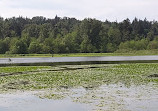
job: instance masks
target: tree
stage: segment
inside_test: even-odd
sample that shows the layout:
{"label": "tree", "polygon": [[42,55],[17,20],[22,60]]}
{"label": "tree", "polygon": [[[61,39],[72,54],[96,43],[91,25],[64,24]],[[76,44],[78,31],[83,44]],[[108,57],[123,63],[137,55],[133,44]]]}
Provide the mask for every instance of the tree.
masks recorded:
{"label": "tree", "polygon": [[120,23],[119,28],[121,30],[122,34],[122,41],[132,40],[131,39],[131,35],[132,29],[130,20],[127,18],[127,19]]}
{"label": "tree", "polygon": [[10,47],[10,53],[15,54],[26,54],[27,52],[27,44],[21,40],[17,40],[14,45]]}
{"label": "tree", "polygon": [[7,50],[7,45],[4,41],[0,40],[0,54],[4,54],[8,49]]}
{"label": "tree", "polygon": [[41,53],[41,49],[42,49],[40,44],[36,41],[37,42],[31,42],[28,49],[29,53],[34,54],[32,53],[37,53],[37,54]]}
{"label": "tree", "polygon": [[[115,21],[113,22],[107,21],[103,22],[95,19],[87,18],[83,20],[77,20],[74,18],[65,17],[61,18],[57,16],[52,19],[48,19],[42,16],[36,16],[31,19],[27,18],[19,17],[15,17],[4,19],[0,16],[0,53],[27,53],[27,52],[32,53],[66,53],[89,52],[112,52],[118,49],[133,50],[143,50],[147,49],[152,49],[157,47],[156,44],[158,33],[158,21],[149,21],[145,18],[144,20],[138,20],[136,17],[132,22],[128,18],[120,22]],[[25,47],[26,44],[26,50],[23,52],[21,50],[22,47]],[[21,40],[23,43],[20,44]],[[27,51],[28,46],[29,50]]]}
{"label": "tree", "polygon": [[46,38],[42,45],[42,52],[44,53],[48,53],[52,54],[53,53],[54,43],[53,45],[54,38],[49,38],[51,37],[47,38]]}
{"label": "tree", "polygon": [[110,27],[109,31],[108,32],[109,42],[114,44],[119,45],[121,41],[121,34],[120,30],[116,28],[115,30],[113,27]]}
{"label": "tree", "polygon": [[38,38],[39,36],[40,30],[40,26],[36,24],[28,24],[28,26],[27,24],[22,32],[24,34],[28,35],[29,37],[33,37]]}
{"label": "tree", "polygon": [[149,49],[158,49],[158,41],[154,40],[152,41],[150,41],[147,47]]}
{"label": "tree", "polygon": [[60,37],[62,36],[58,36],[53,42],[54,45],[53,50],[54,53],[66,53],[65,46],[65,45],[62,38]]}
{"label": "tree", "polygon": [[96,52],[96,50],[95,46],[92,45],[90,40],[89,40],[88,36],[85,35],[84,39],[81,44],[81,52],[86,53],[92,52]]}
{"label": "tree", "polygon": [[108,43],[106,47],[107,48],[107,52],[112,52],[116,51],[116,45],[111,43]]}
{"label": "tree", "polygon": [[32,18],[32,23],[35,24],[40,25],[46,22],[46,18],[42,16],[37,16]]}
{"label": "tree", "polygon": [[100,21],[93,19],[84,19],[81,24],[80,26],[80,30],[79,30],[82,38],[85,34],[86,35],[90,38],[88,38],[91,42],[91,44],[95,47],[97,48],[94,50],[100,49],[100,45],[101,39],[99,35],[99,34],[102,29],[102,23]]}
{"label": "tree", "polygon": [[[106,24],[102,24],[102,31],[101,29],[99,35],[101,40],[100,41],[100,47],[99,51],[102,52],[107,52],[107,47],[106,47],[109,41],[110,41],[108,35],[109,27],[110,26]],[[109,23],[108,22],[108,24],[109,24]]]}
{"label": "tree", "polygon": [[75,32],[71,33],[70,33],[64,36],[63,43],[64,41],[66,52],[68,53],[72,53],[79,52],[79,45],[75,42],[76,36],[77,36]]}
{"label": "tree", "polygon": [[119,49],[122,50],[126,49],[127,50],[146,50],[147,48],[147,46],[149,42],[147,39],[140,39],[142,40],[135,41],[133,40],[124,42],[123,44],[123,42],[119,45]]}
{"label": "tree", "polygon": [[39,38],[38,36],[38,38],[39,42],[43,42],[45,38],[48,38],[49,37],[49,33],[51,30],[51,24],[46,23],[40,26]]}

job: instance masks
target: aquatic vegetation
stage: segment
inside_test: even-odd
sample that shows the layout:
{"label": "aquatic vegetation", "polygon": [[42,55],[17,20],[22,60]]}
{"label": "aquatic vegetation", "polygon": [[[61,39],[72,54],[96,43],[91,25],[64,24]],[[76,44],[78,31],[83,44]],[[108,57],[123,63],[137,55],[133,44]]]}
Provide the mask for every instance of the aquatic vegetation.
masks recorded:
{"label": "aquatic vegetation", "polygon": [[38,66],[40,67],[32,66],[14,66],[10,67],[0,67],[0,74],[3,73],[7,73],[20,72],[29,71],[33,71],[42,69],[49,68],[49,66]]}
{"label": "aquatic vegetation", "polygon": [[[138,85],[140,86],[131,85],[130,88],[128,88],[123,84],[119,83],[117,84],[103,85],[95,89],[84,91],[82,88],[81,92],[76,91],[76,93],[81,93],[81,95],[78,94],[71,96],[73,101],[78,103],[82,103],[87,104],[91,106],[93,110],[91,111],[133,111],[144,110],[143,106],[144,107],[146,108],[145,111],[149,110],[156,111],[157,109],[154,104],[157,103],[157,97],[158,97],[157,93],[158,89],[158,85],[150,83],[145,85]],[[145,104],[147,103],[148,105]],[[133,102],[134,100],[134,104]],[[151,102],[152,101],[154,102]]]}
{"label": "aquatic vegetation", "polygon": [[[0,84],[1,90],[9,90],[13,89],[20,90],[31,90],[44,89],[57,88],[55,87],[69,88],[82,86],[86,89],[92,89],[101,85],[104,84],[122,83],[126,85],[126,86],[130,86],[132,84],[138,85],[140,84],[144,84],[152,81],[153,82],[158,82],[158,78],[152,78],[148,77],[149,75],[158,73],[158,64],[100,64],[98,65],[76,65],[56,66],[52,67],[46,66],[29,66],[9,67],[0,67],[1,73],[0,75],[3,73],[4,75],[10,73],[14,72],[15,74],[16,75],[14,75],[0,76],[0,80]],[[15,73],[22,72],[21,74],[17,74]]]}
{"label": "aquatic vegetation", "polygon": [[[74,102],[80,103],[87,104],[94,107],[92,107],[94,111],[113,111],[117,110],[119,111],[126,110],[125,105],[126,107],[126,98],[132,96],[136,99],[140,99],[143,100],[144,95],[149,96],[153,93],[155,96],[158,86],[158,79],[156,75],[158,74],[158,63],[140,63],[138,64],[104,64],[82,65],[70,65],[48,66],[34,66],[0,67],[0,93],[4,92],[23,91],[40,91],[37,95],[41,98],[44,98],[58,100],[65,99],[69,97]],[[135,91],[133,95],[130,92]],[[151,75],[155,75],[151,77]],[[152,83],[152,85],[148,84]],[[153,90],[151,86],[153,86]]]}

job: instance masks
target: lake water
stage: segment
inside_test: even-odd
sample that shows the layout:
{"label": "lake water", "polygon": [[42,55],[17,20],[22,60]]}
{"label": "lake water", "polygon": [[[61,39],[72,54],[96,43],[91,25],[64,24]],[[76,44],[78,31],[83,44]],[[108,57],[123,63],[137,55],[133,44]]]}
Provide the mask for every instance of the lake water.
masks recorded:
{"label": "lake water", "polygon": [[[0,94],[0,111],[99,111],[150,111],[157,111],[158,107],[158,85],[156,84],[151,83],[146,85],[133,86],[127,87],[122,84],[117,84],[103,85],[95,89],[87,90],[81,87],[76,89],[70,89],[65,99],[58,100],[48,99],[43,99],[39,98],[36,94],[40,93],[38,92],[20,92],[9,94]],[[45,92],[39,92],[42,93],[47,93]]]}
{"label": "lake water", "polygon": [[9,58],[11,59],[7,58],[0,58],[0,63],[1,65],[12,64],[21,64],[19,65],[26,64],[44,64],[44,63],[49,65],[54,64],[66,64],[73,63],[71,64],[84,63],[82,64],[86,63],[90,63],[88,64],[95,63],[111,63],[128,62],[139,62],[137,63],[144,62],[158,62],[158,56],[107,56],[105,57],[48,57],[32,58]]}
{"label": "lake water", "polygon": [[[44,99],[39,98],[38,93],[40,92],[19,92],[8,94],[0,94],[0,111],[157,111],[158,107],[158,84],[150,83],[149,84],[136,86],[134,85],[127,87],[122,84],[117,84],[103,85],[95,89],[92,89],[88,90],[82,87],[75,89],[70,89],[70,93],[68,93],[66,98],[60,100],[48,99],[44,98]],[[157,62],[158,60],[158,56],[109,56],[107,57],[61,57],[39,58],[11,58],[11,62],[8,58],[0,58],[0,64],[3,65],[13,64],[13,65],[17,64],[21,65],[22,64],[37,64],[41,63],[42,66],[45,62],[48,65],[59,63],[76,63],[100,63],[123,62],[133,62],[131,61],[140,62]]]}
{"label": "lake water", "polygon": [[79,103],[74,103],[70,100],[69,99],[61,100],[42,99],[41,99],[37,96],[36,96],[32,94],[36,92],[20,92],[22,93],[8,94],[0,94],[0,111],[54,111],[52,110],[57,111],[87,111],[87,106]]}

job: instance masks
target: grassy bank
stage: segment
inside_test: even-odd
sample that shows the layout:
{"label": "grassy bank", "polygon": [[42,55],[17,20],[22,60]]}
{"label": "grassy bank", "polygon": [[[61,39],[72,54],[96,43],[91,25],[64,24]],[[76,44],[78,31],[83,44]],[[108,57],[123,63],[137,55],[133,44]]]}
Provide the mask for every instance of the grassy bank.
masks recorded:
{"label": "grassy bank", "polygon": [[150,82],[154,82],[158,83],[158,78],[152,77],[150,77],[150,75],[158,73],[158,64],[121,64],[115,65],[82,65],[70,66],[72,65],[51,67],[50,66],[44,67],[40,66],[32,66],[6,67],[0,67],[0,90],[2,91],[23,90],[38,90],[42,89],[61,88],[68,88],[77,87],[81,86],[85,88],[92,88],[97,87],[103,84],[113,84],[122,83],[126,85],[126,86],[130,86],[132,84],[137,84],[135,85],[144,84]]}
{"label": "grassy bank", "polygon": [[6,58],[11,57],[9,58],[14,57],[76,57],[91,56],[130,56],[145,55],[158,55],[158,50],[146,50],[132,51],[128,51],[120,50],[122,51],[117,51],[113,53],[77,53],[61,54],[0,54],[0,58]]}

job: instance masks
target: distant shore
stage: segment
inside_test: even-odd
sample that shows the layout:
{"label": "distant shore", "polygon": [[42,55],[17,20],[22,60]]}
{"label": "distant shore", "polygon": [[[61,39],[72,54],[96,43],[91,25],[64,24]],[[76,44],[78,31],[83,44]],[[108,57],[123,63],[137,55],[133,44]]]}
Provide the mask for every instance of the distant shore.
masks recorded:
{"label": "distant shore", "polygon": [[130,52],[126,51],[119,51],[112,53],[74,53],[58,54],[0,54],[0,58],[9,58],[24,57],[79,57],[94,56],[135,56],[150,55],[158,55],[158,50],[141,50],[137,51],[128,51]]}

